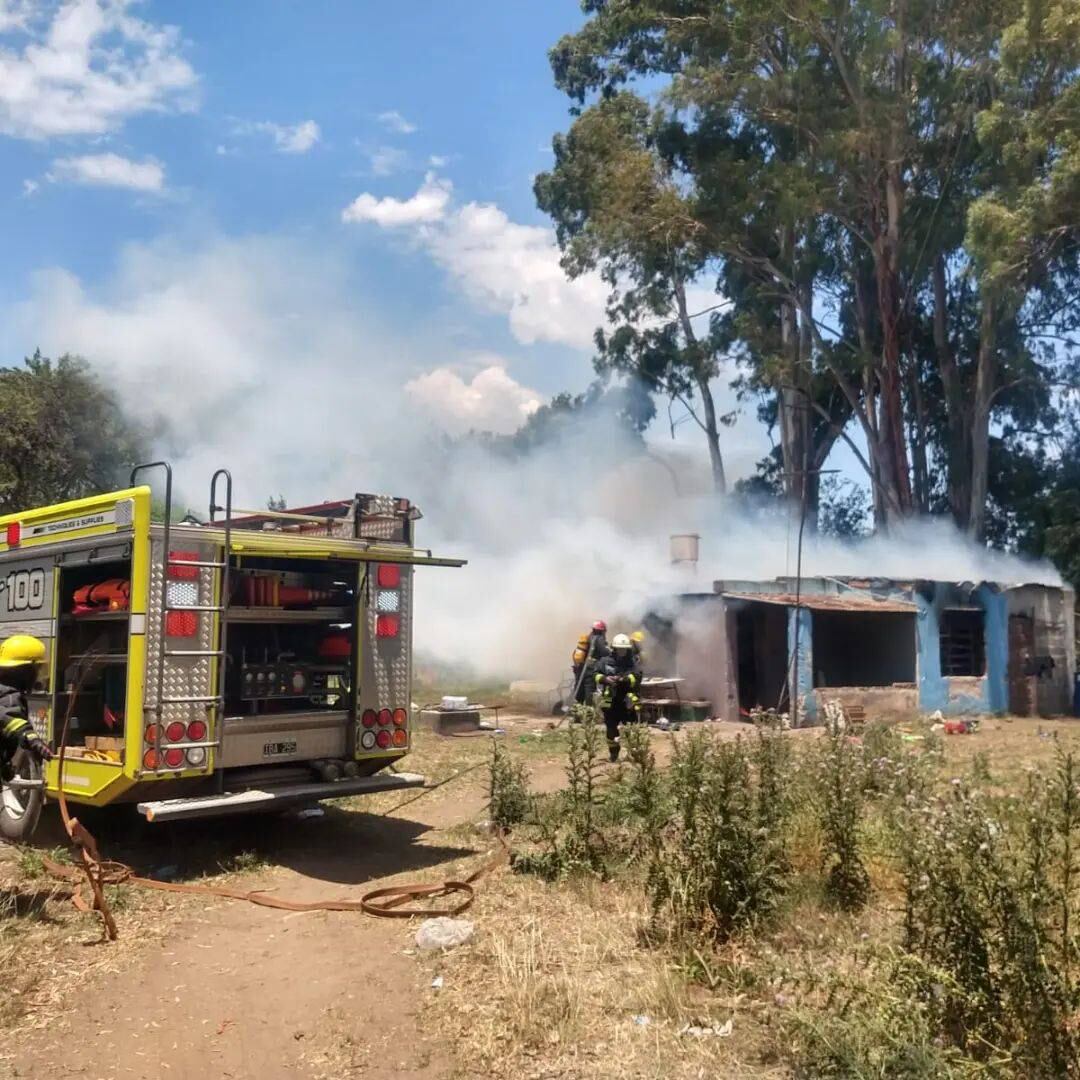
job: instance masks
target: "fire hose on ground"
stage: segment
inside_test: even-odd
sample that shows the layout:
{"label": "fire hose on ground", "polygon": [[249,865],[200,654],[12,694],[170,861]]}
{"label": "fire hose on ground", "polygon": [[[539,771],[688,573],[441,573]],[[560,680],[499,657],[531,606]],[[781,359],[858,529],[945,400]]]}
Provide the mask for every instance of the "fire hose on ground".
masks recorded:
{"label": "fire hose on ground", "polygon": [[[292,912],[333,911],[359,911],[376,917],[397,918],[456,916],[468,909],[475,900],[475,883],[510,860],[510,851],[506,831],[496,831],[497,849],[473,873],[461,880],[448,880],[437,884],[411,883],[374,889],[356,899],[344,897],[310,902],[293,901],[272,896],[261,890],[243,890],[211,885],[167,882],[140,876],[127,864],[102,858],[95,838],[69,811],[62,782],[70,719],[78,693],[77,685],[69,700],[58,751],[58,801],[64,827],[77,853],[76,865],[63,865],[48,857],[43,858],[44,867],[52,876],[73,886],[72,901],[77,910],[86,913],[97,911],[102,921],[102,941],[118,939],[118,927],[105,895],[105,886],[127,884],[158,891],[244,901],[260,906]],[[420,901],[431,901],[456,895],[458,901],[443,906],[405,907]],[[456,774],[420,794],[417,798],[472,770]],[[90,888],[91,900],[83,894],[84,885]],[[399,809],[404,803],[387,810],[387,814]]]}

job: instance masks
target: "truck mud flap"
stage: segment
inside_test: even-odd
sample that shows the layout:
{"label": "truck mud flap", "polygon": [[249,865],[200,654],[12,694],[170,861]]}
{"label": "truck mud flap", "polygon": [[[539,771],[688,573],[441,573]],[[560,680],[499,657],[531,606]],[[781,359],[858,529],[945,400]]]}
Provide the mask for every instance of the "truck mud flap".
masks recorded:
{"label": "truck mud flap", "polygon": [[306,783],[286,785],[271,785],[234,792],[188,798],[178,798],[138,803],[138,810],[150,822],[157,823],[185,819],[277,811],[293,805],[335,798],[424,786],[425,779],[422,775],[409,773],[388,773],[368,777],[348,778],[328,783]]}

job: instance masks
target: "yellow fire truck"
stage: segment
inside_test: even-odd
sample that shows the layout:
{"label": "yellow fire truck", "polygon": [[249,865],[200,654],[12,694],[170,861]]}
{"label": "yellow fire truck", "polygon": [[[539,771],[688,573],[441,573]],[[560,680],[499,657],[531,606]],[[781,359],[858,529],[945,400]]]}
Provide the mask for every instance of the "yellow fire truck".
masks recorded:
{"label": "yellow fire truck", "polygon": [[[368,494],[290,511],[245,511],[232,508],[232,476],[222,468],[212,478],[208,519],[172,522],[172,468],[159,461],[133,470],[129,489],[0,517],[0,639],[26,632],[46,642],[47,655],[29,702],[30,721],[54,747],[69,716],[62,784],[67,799],[97,806],[131,802],[150,822],[271,810],[328,798],[421,785],[420,775],[383,771],[409,751],[413,567],[464,565],[414,547],[413,530],[420,513],[407,499]],[[40,769],[20,751],[0,801],[0,832],[9,839],[24,839],[35,827],[43,798],[61,790],[57,760]],[[156,472],[164,482],[164,514],[153,521],[151,488],[143,482]]]}

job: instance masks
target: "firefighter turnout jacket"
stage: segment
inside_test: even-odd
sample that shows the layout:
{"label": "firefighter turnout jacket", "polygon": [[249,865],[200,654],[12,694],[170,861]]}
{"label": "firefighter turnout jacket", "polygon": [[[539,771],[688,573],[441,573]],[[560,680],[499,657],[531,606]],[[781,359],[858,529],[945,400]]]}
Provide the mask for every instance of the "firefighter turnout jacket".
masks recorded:
{"label": "firefighter turnout jacket", "polygon": [[625,710],[637,713],[639,706],[638,690],[641,684],[641,671],[636,657],[632,651],[628,650],[625,654],[614,653],[607,656],[598,663],[595,676],[595,683],[600,696],[600,704],[603,709]]}
{"label": "firefighter turnout jacket", "polygon": [[14,688],[0,684],[0,752],[9,759],[20,748],[26,749],[41,759],[47,760],[53,757],[47,745],[33,728],[28,719],[28,708],[26,694]]}

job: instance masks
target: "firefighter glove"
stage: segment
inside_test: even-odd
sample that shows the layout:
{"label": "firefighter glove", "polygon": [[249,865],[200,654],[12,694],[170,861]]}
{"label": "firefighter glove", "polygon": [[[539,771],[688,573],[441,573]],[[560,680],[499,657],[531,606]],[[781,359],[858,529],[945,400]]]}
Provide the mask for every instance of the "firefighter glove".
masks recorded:
{"label": "firefighter glove", "polygon": [[24,733],[21,740],[23,747],[36,757],[40,761],[44,762],[52,760],[54,755],[46,743],[36,732],[31,729]]}

